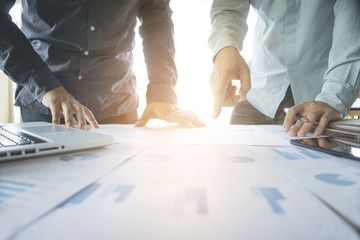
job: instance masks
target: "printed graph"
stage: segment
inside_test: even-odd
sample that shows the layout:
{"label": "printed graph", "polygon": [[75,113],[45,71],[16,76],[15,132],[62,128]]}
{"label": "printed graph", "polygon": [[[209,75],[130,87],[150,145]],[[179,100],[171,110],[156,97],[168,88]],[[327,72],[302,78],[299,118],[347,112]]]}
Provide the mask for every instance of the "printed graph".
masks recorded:
{"label": "printed graph", "polygon": [[267,201],[269,205],[275,214],[282,214],[285,212],[283,208],[281,206],[279,202],[280,200],[284,200],[286,199],[280,191],[276,188],[259,188],[259,189],[263,196]]}
{"label": "printed graph", "polygon": [[35,184],[22,182],[18,181],[14,181],[10,180],[0,179],[0,204],[4,202],[6,199],[10,199],[17,196],[19,194],[23,193],[36,186]]}
{"label": "printed graph", "polygon": [[135,186],[129,185],[123,185],[109,184],[99,196],[101,198],[107,198],[111,197],[112,198],[114,202],[124,202],[135,188]]}
{"label": "printed graph", "polygon": [[[351,186],[357,184],[357,181],[350,177],[344,176],[340,174],[330,173],[321,173],[323,174],[319,174],[315,175],[315,178],[320,181],[328,184],[346,187],[347,186]],[[357,175],[357,173],[354,174]]]}
{"label": "printed graph", "polygon": [[207,199],[207,195],[206,188],[191,188],[179,189],[177,193],[177,196],[175,200],[174,212],[174,216],[179,217],[180,217],[184,216],[185,212],[188,208],[192,206],[195,210],[196,214],[201,215],[206,215],[208,212]]}
{"label": "printed graph", "polygon": [[119,203],[120,202],[124,202],[135,188],[135,186],[127,185],[110,184],[106,184],[94,183],[81,191],[65,202],[59,206],[59,208],[63,208],[69,205],[81,205],[87,199],[95,193],[100,192],[99,194],[95,195],[96,200],[97,199],[102,199],[108,201]]}
{"label": "printed graph", "polygon": [[79,205],[81,204],[91,195],[99,188],[101,187],[101,184],[98,184],[96,183],[89,186],[81,191],[65,202],[59,206],[59,208],[63,208],[69,205]]}
{"label": "printed graph", "polygon": [[270,150],[274,152],[283,158],[287,159],[288,160],[298,160],[311,158],[312,159],[320,159],[325,158],[324,156],[318,153],[315,153],[306,149],[302,148],[294,148],[298,151],[296,152],[292,152],[275,148],[270,148]]}
{"label": "printed graph", "polygon": [[66,162],[70,162],[74,160],[78,160],[82,161],[87,160],[92,160],[98,158],[98,156],[94,154],[75,154],[73,155],[69,155],[61,156],[60,159],[61,161]]}

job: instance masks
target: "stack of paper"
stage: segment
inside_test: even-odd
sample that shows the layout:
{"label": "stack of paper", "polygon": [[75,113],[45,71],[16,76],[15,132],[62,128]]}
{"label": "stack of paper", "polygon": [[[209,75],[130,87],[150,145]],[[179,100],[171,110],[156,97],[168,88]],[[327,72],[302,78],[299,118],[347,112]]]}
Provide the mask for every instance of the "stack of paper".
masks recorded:
{"label": "stack of paper", "polygon": [[333,137],[335,140],[339,140],[353,146],[359,146],[360,148],[360,120],[350,119],[344,119],[344,120],[332,122],[328,124],[328,125],[324,131],[323,134]]}

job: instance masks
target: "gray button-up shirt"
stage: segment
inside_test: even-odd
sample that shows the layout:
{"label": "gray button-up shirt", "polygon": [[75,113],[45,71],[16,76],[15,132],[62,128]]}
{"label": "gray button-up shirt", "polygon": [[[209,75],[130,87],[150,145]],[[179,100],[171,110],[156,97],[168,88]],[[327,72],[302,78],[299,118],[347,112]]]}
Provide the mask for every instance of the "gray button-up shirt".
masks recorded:
{"label": "gray button-up shirt", "polygon": [[148,102],[160,101],[171,103],[176,103],[176,96],[173,88],[176,82],[177,74],[174,59],[173,25],[169,5],[169,0],[123,0],[119,1],[107,0],[23,0],[22,25],[22,31],[13,23],[8,13],[16,0],[0,0],[0,67],[18,86],[16,93],[16,105],[41,113],[50,114],[50,110],[41,104],[42,97],[49,91],[57,87],[62,86],[79,101],[92,110],[97,120],[101,120],[136,110],[138,100],[136,89],[135,77],[131,69],[133,62],[132,50],[135,44],[134,40],[135,36],[134,30],[138,17],[141,22],[140,33],[143,39],[144,53],[150,82],[148,86],[147,97]]}
{"label": "gray button-up shirt", "polygon": [[358,95],[360,87],[360,0],[275,0],[271,1],[261,0],[214,0],[211,11],[212,33],[209,40],[214,56],[224,47],[232,46],[241,51],[243,40],[247,31],[246,19],[251,5],[258,15],[254,36],[253,53],[249,66],[251,71],[252,87],[247,96],[248,101],[259,110],[266,115],[273,118],[280,103],[284,97],[289,84],[296,104],[306,101],[321,101],[327,103],[345,116]]}

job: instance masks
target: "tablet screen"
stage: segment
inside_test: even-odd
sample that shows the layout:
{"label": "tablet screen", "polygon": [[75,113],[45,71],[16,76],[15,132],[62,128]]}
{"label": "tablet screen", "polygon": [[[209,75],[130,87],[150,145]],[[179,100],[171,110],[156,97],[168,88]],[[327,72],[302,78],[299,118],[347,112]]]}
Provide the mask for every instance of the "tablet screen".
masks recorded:
{"label": "tablet screen", "polygon": [[314,138],[298,139],[294,139],[290,140],[291,143],[298,146],[304,147],[334,155],[347,158],[358,160],[360,161],[360,147],[356,146],[352,146],[339,141],[341,141],[342,140],[332,138],[330,137],[323,137],[319,138]]}

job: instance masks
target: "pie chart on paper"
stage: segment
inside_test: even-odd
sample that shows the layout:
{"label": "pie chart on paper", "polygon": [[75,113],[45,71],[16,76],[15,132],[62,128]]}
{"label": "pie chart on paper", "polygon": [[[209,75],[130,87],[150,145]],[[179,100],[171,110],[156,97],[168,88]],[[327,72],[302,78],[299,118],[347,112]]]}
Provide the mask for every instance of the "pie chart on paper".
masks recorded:
{"label": "pie chart on paper", "polygon": [[329,173],[325,173],[321,174],[315,175],[315,178],[318,180],[329,184],[341,186],[348,186],[355,185],[357,182],[344,176],[339,174]]}

